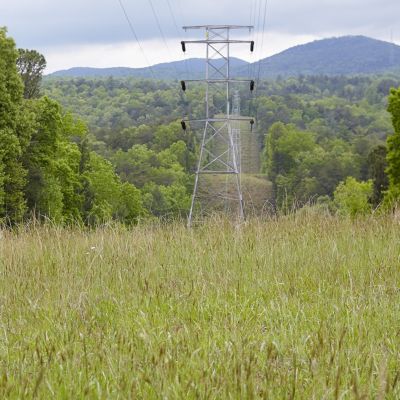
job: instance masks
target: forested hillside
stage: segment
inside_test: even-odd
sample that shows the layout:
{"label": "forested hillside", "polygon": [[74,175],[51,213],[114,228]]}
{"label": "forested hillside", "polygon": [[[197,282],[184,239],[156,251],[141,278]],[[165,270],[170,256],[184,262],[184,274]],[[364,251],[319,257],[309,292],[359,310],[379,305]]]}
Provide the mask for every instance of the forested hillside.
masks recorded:
{"label": "forested hillside", "polygon": [[[158,217],[173,218],[186,216],[190,203],[201,125],[192,124],[187,131],[181,130],[181,117],[202,118],[204,114],[204,85],[189,83],[186,92],[182,92],[177,81],[140,80],[132,78],[77,79],[67,78],[47,78],[40,84],[40,73],[32,75],[31,63],[45,67],[45,58],[33,51],[16,51],[13,41],[1,30],[2,72],[2,138],[0,199],[2,220],[17,222],[33,215],[62,222],[77,221],[91,224],[112,218],[124,222],[134,222],[141,218]],[[306,76],[257,82],[256,94],[250,94],[247,84],[239,88],[241,115],[254,116],[256,123],[253,130],[242,126],[246,138],[243,142],[242,161],[245,173],[250,173],[243,182],[251,188],[250,198],[258,198],[259,212],[283,212],[309,204],[316,205],[332,212],[366,212],[380,206],[389,187],[387,199],[397,200],[397,139],[388,111],[388,95],[391,89],[400,86],[400,77],[393,74],[372,77]],[[212,94],[211,114],[216,115],[224,111],[224,94],[215,90]],[[389,109],[395,122],[398,92],[393,91],[390,100]],[[214,188],[220,182],[210,182],[208,193],[212,198]],[[354,193],[357,199],[349,199]]]}
{"label": "forested hillside", "polygon": [[[256,136],[263,163],[262,172],[267,173],[274,187],[274,195],[270,200],[277,208],[304,204],[311,200],[325,203],[330,201],[338,184],[349,176],[362,180],[373,179],[378,167],[381,174],[386,165],[376,166],[372,161],[375,153],[381,154],[385,149],[386,138],[393,130],[387,108],[387,96],[391,87],[399,87],[400,79],[395,75],[376,77],[339,77],[317,76],[261,81],[254,97],[250,96],[246,85],[240,90],[242,115],[255,115],[257,124],[252,134]],[[158,164],[150,157],[173,146],[174,141],[181,140],[191,151],[201,130],[200,126],[193,125],[189,134],[181,131],[177,121],[184,115],[199,119],[204,113],[204,86],[190,85],[185,93],[181,92],[178,82],[136,80],[132,78],[82,79],[51,79],[45,80],[44,92],[87,121],[90,127],[92,148],[112,161],[123,178],[139,187],[145,187],[147,182],[166,185],[166,181],[154,180],[153,169]],[[215,93],[213,99],[214,113],[222,112],[223,98],[220,93]],[[186,156],[187,162],[180,161],[186,172],[193,172],[193,154],[189,151]],[[388,180],[384,179],[383,186],[376,189],[374,206],[382,200],[382,192],[386,187]],[[258,154],[247,154],[246,157],[258,157]]]}
{"label": "forested hillside", "polygon": [[313,42],[291,48],[280,53],[260,61],[261,65],[261,76],[266,77],[289,76],[296,76],[300,74],[309,75],[317,75],[321,74],[332,75],[347,75],[383,73],[393,71],[400,72],[400,46],[395,44],[362,36],[345,36],[343,37],[318,40]]}

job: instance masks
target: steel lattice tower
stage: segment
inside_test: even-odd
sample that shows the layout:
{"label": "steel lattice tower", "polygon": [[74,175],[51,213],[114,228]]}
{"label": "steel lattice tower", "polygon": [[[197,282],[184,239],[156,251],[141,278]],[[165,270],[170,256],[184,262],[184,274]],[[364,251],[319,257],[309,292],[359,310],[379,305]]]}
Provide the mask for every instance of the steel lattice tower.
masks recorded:
{"label": "steel lattice tower", "polygon": [[[250,90],[254,90],[254,80],[236,79],[231,79],[230,62],[230,50],[232,44],[250,44],[250,50],[254,51],[254,41],[240,40],[231,39],[231,31],[243,29],[252,30],[253,26],[225,25],[205,25],[201,26],[184,26],[183,30],[204,30],[206,39],[200,40],[189,40],[181,42],[182,50],[186,52],[186,44],[202,44],[206,46],[206,79],[181,81],[182,90],[186,91],[186,82],[204,82],[206,86],[205,103],[205,120],[182,120],[182,127],[186,130],[186,122],[204,122],[204,128],[202,137],[199,157],[196,170],[194,187],[188,221],[188,226],[191,227],[196,200],[198,196],[199,177],[204,174],[219,175],[234,175],[236,191],[239,219],[243,220],[245,216],[243,197],[241,188],[240,171],[240,122],[246,120],[253,124],[253,118],[240,117],[240,108],[235,107],[235,112],[231,111],[230,98],[231,86],[235,83],[246,82],[250,84]],[[210,91],[212,87],[219,91],[223,90],[226,104],[224,116],[211,116],[211,95]],[[222,148],[214,145],[217,141],[224,144]]]}

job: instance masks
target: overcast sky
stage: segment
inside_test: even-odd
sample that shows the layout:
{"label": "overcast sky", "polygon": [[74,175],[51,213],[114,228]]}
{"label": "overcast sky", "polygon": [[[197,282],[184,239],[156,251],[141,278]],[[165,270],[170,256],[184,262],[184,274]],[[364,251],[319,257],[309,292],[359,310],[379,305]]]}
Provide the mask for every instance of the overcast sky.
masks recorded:
{"label": "overcast sky", "polygon": [[[236,47],[233,55],[252,61],[271,55],[297,44],[328,37],[359,34],[400,44],[400,27],[398,20],[400,13],[400,0],[268,0],[264,40],[261,35],[265,0],[121,0],[144,50],[143,54],[133,36],[118,0],[0,0],[0,26],[7,26],[10,35],[15,39],[18,47],[35,49],[44,54],[48,62],[47,72],[78,66],[109,67],[114,66],[128,66],[135,67],[167,61],[182,59],[180,40],[191,37],[193,33],[184,34],[181,25],[216,24],[226,24],[255,25],[256,52],[251,57],[247,47]],[[187,57],[203,57],[202,48],[193,46],[188,49]],[[152,10],[152,3],[156,14]]]}

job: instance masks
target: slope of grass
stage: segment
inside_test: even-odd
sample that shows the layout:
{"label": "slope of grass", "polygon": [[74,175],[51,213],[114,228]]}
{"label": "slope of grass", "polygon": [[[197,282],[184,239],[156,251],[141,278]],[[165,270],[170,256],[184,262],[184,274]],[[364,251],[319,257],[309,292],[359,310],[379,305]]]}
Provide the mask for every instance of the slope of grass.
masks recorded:
{"label": "slope of grass", "polygon": [[[260,174],[261,165],[260,154],[260,150],[256,133],[251,131],[249,121],[233,122],[233,129],[240,128],[240,139],[239,143],[240,147],[239,153],[241,168],[240,180],[245,207],[245,214],[262,216],[269,212],[273,198],[272,191],[272,184],[264,174]],[[203,215],[222,211],[229,215],[238,215],[238,201],[236,177],[224,175],[213,175],[201,175],[199,182],[198,199],[199,206],[197,211]],[[223,154],[227,148],[227,142],[216,136],[212,142],[212,150],[215,155]],[[225,168],[217,163],[213,167],[223,169]],[[228,158],[226,156],[223,161],[228,162]],[[215,117],[224,117],[222,114]]]}
{"label": "slope of grass", "polygon": [[302,214],[277,220],[253,221],[238,228],[223,220],[212,221],[191,231],[178,223],[166,226],[141,226],[130,229],[107,227],[88,232],[72,229],[33,226],[16,233],[3,231],[0,240],[0,398],[169,398],[269,398],[324,399],[399,398],[400,266],[400,225],[391,219],[369,219],[352,222],[335,218]]}
{"label": "slope of grass", "polygon": [[257,134],[255,130],[251,131],[249,122],[240,122],[240,143],[241,169],[242,173],[247,174],[259,174],[261,170],[261,162],[260,158],[261,154],[261,150],[258,141]]}
{"label": "slope of grass", "polygon": [[[231,215],[233,219],[238,213],[238,196],[235,176],[211,175],[202,175],[200,181],[198,195],[198,202],[199,204],[195,217],[197,218],[201,215],[208,215],[223,212],[227,215]],[[272,185],[265,175],[249,174],[241,174],[240,178],[246,216],[265,215],[271,211],[272,189]]]}

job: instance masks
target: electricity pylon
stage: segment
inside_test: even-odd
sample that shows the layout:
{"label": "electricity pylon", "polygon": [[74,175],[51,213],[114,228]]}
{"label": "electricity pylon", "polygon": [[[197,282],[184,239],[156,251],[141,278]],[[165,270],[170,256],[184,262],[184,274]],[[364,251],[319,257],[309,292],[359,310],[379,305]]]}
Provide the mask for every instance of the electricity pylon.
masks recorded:
{"label": "electricity pylon", "polygon": [[[201,44],[206,45],[206,79],[181,81],[182,90],[186,91],[186,82],[202,82],[206,84],[205,107],[205,119],[197,120],[182,120],[182,127],[186,130],[186,122],[204,122],[204,128],[202,137],[199,157],[196,170],[194,187],[188,221],[188,226],[191,227],[196,200],[198,196],[198,190],[200,175],[206,174],[217,175],[233,175],[235,179],[236,192],[237,196],[239,220],[243,220],[245,216],[243,197],[241,187],[240,175],[239,144],[238,129],[234,130],[233,123],[248,120],[251,125],[255,124],[253,118],[242,117],[231,113],[230,98],[231,85],[235,83],[246,82],[250,83],[250,91],[254,90],[254,80],[232,79],[230,68],[230,48],[232,44],[250,44],[250,51],[254,51],[254,41],[231,39],[231,31],[242,29],[252,30],[253,26],[225,25],[204,25],[200,26],[184,26],[183,30],[205,30],[205,39],[181,41],[182,51],[186,52],[186,44]],[[225,103],[225,116],[211,115],[211,87],[216,87],[218,91],[224,89]],[[216,145],[217,141],[224,144],[222,148]]]}

